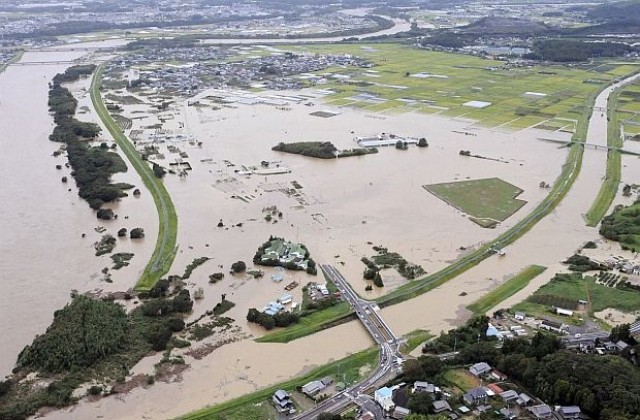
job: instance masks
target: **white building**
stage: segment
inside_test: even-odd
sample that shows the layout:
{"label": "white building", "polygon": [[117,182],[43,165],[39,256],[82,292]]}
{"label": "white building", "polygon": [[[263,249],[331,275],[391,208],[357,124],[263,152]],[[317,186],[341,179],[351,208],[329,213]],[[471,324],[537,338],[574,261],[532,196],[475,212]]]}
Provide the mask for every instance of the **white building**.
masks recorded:
{"label": "white building", "polygon": [[394,403],[392,399],[392,395],[393,393],[391,388],[384,387],[379,389],[374,392],[374,400],[381,406],[383,410],[388,412],[392,410],[394,406]]}

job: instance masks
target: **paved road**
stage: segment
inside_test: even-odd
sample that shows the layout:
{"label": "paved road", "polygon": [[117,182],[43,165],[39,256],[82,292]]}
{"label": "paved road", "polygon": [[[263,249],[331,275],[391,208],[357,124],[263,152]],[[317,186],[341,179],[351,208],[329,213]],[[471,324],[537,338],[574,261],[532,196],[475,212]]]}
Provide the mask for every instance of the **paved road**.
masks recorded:
{"label": "paved road", "polygon": [[398,349],[401,342],[394,334],[378,313],[379,308],[376,303],[362,299],[355,293],[341,273],[334,267],[330,265],[321,265],[322,272],[338,287],[344,298],[354,309],[359,318],[376,343],[380,346],[380,361],[378,367],[363,381],[337,394],[298,416],[293,419],[298,420],[315,420],[319,414],[323,412],[340,413],[353,404],[362,405],[362,395],[372,391],[376,387],[390,379],[396,375],[396,370],[404,358]]}

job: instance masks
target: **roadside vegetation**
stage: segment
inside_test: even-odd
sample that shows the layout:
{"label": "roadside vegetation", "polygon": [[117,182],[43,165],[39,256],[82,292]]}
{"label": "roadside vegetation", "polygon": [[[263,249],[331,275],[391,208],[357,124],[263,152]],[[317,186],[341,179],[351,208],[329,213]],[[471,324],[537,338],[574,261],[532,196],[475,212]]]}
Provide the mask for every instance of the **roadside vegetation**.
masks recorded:
{"label": "roadside vegetation", "polygon": [[150,290],[161,277],[169,271],[177,250],[177,233],[178,225],[177,216],[170,196],[160,178],[156,177],[152,170],[142,158],[134,146],[126,137],[116,123],[110,116],[100,96],[100,89],[103,69],[101,65],[94,76],[91,87],[91,98],[97,113],[120,148],[140,176],[153,197],[158,212],[159,226],[157,242],[151,257],[135,287],[139,291]]}
{"label": "roadside vegetation", "polygon": [[531,265],[521,271],[512,278],[502,284],[467,307],[468,309],[477,314],[482,314],[495,307],[503,301],[521,290],[529,284],[531,280],[545,271],[546,267],[535,265]]}

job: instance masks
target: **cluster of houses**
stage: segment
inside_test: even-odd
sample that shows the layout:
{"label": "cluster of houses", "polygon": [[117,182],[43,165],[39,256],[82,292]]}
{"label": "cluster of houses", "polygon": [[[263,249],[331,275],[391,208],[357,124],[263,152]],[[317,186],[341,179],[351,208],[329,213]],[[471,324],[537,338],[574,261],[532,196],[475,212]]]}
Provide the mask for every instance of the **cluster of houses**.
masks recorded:
{"label": "cluster of houses", "polygon": [[[219,62],[242,52],[240,47],[218,48],[220,47],[200,48],[185,47],[165,49],[146,49],[141,52],[123,58],[110,66],[109,70],[126,71],[131,68],[138,68],[137,81],[131,80],[131,84],[145,86],[161,92],[177,92],[183,95],[193,95],[206,89],[231,87],[248,88],[258,86],[274,90],[287,90],[300,89],[309,83],[322,84],[323,77],[309,74],[331,67],[370,67],[372,64],[360,58],[346,54],[295,54],[287,52],[273,52],[264,56],[254,55],[240,61]],[[184,64],[153,65],[149,63],[160,63],[168,61],[177,61]]]}
{"label": "cluster of houses", "polygon": [[627,259],[622,257],[612,256],[602,263],[611,269],[615,269],[620,271],[621,273],[633,275],[640,275],[640,264],[638,264],[631,262]]}
{"label": "cluster of houses", "polygon": [[281,239],[273,239],[260,257],[260,263],[266,265],[281,265],[285,266],[293,263],[300,269],[306,270],[308,265],[307,252],[300,243],[286,242]]}
{"label": "cluster of houses", "polygon": [[457,411],[465,414],[472,410],[477,414],[495,409],[496,404],[502,406],[498,411],[504,419],[512,420],[521,417],[533,417],[537,419],[579,419],[583,417],[579,407],[575,406],[557,407],[555,411],[545,404],[528,394],[511,389],[504,389],[499,384],[507,379],[506,375],[493,368],[487,362],[479,362],[469,367],[469,372],[476,377],[496,382],[468,390],[462,397],[465,407],[458,407]]}
{"label": "cluster of houses", "polygon": [[[598,332],[585,334],[576,334],[572,336],[565,336],[561,339],[566,349],[571,349],[585,353],[590,353],[602,355],[613,354],[619,354],[630,348],[629,344],[622,340],[614,342],[609,339],[609,333],[602,331]],[[632,324],[636,326],[636,335],[640,335],[640,321]]]}
{"label": "cluster of houses", "polygon": [[[508,379],[506,375],[493,368],[487,362],[481,362],[473,365],[468,369],[469,373],[487,384],[470,389],[461,396],[460,400],[451,399],[451,394],[444,391],[434,384],[423,381],[415,381],[412,386],[403,383],[390,387],[383,387],[374,391],[374,401],[381,407],[387,418],[398,419],[404,419],[410,415],[410,410],[402,406],[408,401],[408,395],[418,393],[428,393],[432,399],[432,412],[445,416],[452,420],[460,418],[478,417],[485,413],[495,415],[499,418],[510,420],[521,418],[547,419],[562,420],[586,418],[578,406],[559,406],[552,408],[536,398],[526,393],[509,388],[504,385]],[[357,420],[377,418],[370,412],[366,411],[361,413]]]}
{"label": "cluster of houses", "polygon": [[279,297],[277,301],[272,301],[268,302],[266,306],[264,307],[262,312],[268,315],[272,315],[272,316],[287,310],[285,305],[291,304],[291,310],[294,310],[298,305],[293,301],[293,297],[290,293],[285,293]]}
{"label": "cluster of houses", "polygon": [[[407,408],[402,406],[403,404],[401,394],[412,393],[426,393],[430,394],[433,400],[433,412],[437,414],[442,413],[447,414],[451,420],[459,418],[452,410],[452,408],[446,398],[449,394],[443,393],[441,389],[433,384],[422,381],[416,381],[410,388],[404,383],[399,384],[392,387],[383,387],[374,391],[374,400],[390,418],[399,419],[404,419],[412,412]],[[366,418],[368,412],[364,412],[358,420]],[[406,392],[399,392],[399,390],[405,390]]]}

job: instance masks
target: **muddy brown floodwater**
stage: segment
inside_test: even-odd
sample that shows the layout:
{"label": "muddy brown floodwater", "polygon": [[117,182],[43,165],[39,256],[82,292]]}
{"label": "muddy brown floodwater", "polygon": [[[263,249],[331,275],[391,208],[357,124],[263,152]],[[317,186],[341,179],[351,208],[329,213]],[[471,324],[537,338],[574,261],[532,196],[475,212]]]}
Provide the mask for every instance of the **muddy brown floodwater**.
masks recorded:
{"label": "muddy brown floodwater", "polygon": [[[433,273],[459,256],[459,247],[472,247],[505,231],[535,207],[548,192],[537,187],[540,181],[552,182],[559,174],[567,151],[537,138],[553,136],[566,139],[566,134],[525,130],[516,132],[484,129],[470,122],[420,114],[375,114],[348,109],[332,109],[340,114],[328,119],[308,115],[313,109],[296,103],[284,111],[268,105],[236,105],[218,109],[206,99],[206,93],[199,96],[205,107],[189,107],[186,100],[175,102],[165,114],[165,129],[182,130],[203,145],[183,141],[173,144],[187,154],[193,169],[187,177],[167,176],[165,182],[179,216],[179,252],[170,273],[179,275],[195,257],[207,256],[213,258],[192,273],[189,288],[203,287],[206,296],[195,305],[194,317],[213,307],[223,293],[238,305],[229,313],[246,334],[257,336],[263,332],[243,321],[249,307],[260,307],[279,296],[288,281],[305,282],[316,279],[303,273],[289,274],[283,283],[271,282],[269,269],[261,280],[229,275],[217,285],[208,285],[208,275],[216,271],[228,272],[231,263],[240,259],[250,262],[257,247],[272,234],[305,243],[318,263],[335,263],[359,292],[365,294],[360,257],[373,255],[372,245],[383,245]],[[134,265],[114,274],[114,283],[99,282],[99,272],[107,260],[94,257],[92,245],[99,235],[92,228],[99,224],[116,231],[124,220],[109,225],[98,223],[71,183],[64,185],[59,180],[68,170],[56,171],[54,165],[65,160],[50,157],[57,146],[46,139],[53,127],[46,106],[47,82],[65,66],[55,65],[11,67],[0,77],[0,126],[9,128],[1,139],[6,159],[0,173],[7,184],[2,193],[2,277],[5,282],[1,308],[6,320],[1,328],[0,367],[8,374],[20,349],[49,325],[53,312],[67,302],[70,290],[125,289],[133,284],[152,250],[158,219],[146,189],[140,199],[127,198],[115,206],[119,215],[128,215],[129,228],[140,223],[149,232],[146,242],[138,245],[123,241],[118,250],[135,249]],[[221,402],[292,377],[316,366],[371,346],[373,342],[359,324],[354,322],[285,344],[259,344],[249,338],[220,347],[202,360],[185,358],[191,366],[176,384],[157,383],[148,389],[134,389],[129,394],[78,405],[67,410],[48,414],[48,418],[166,418]],[[606,153],[587,148],[578,180],[561,205],[507,250],[505,258],[492,257],[457,278],[420,297],[381,311],[397,336],[421,327],[436,333],[461,322],[467,314],[463,308],[511,274],[530,264],[551,265],[570,254],[583,242],[597,237],[597,230],[585,227],[582,217],[593,201],[604,173]],[[494,230],[482,229],[422,188],[424,184],[497,176],[525,190],[521,196],[528,204]],[[354,148],[353,135],[369,136],[383,132],[429,139],[429,148],[404,151],[383,148],[377,155],[326,161],[273,152],[271,147],[281,141],[331,140],[338,148]],[[244,165],[259,165],[263,159],[290,168],[292,173],[266,176],[243,176],[234,171]],[[159,121],[147,97],[142,105],[127,106],[123,115],[133,117],[146,110],[147,118],[133,121],[133,130]],[[85,108],[81,120],[96,119],[85,91],[89,81],[81,81],[70,86]],[[53,61],[78,57],[79,52],[27,53],[22,60]],[[606,132],[606,120],[595,115],[590,124],[589,142],[601,142]],[[263,208],[275,205],[284,215],[277,223],[265,222]],[[503,160],[507,163],[458,156],[461,149]],[[405,282],[401,277],[387,272],[387,290]],[[161,144],[165,166],[179,158]],[[302,185],[298,197],[284,193],[295,181]],[[116,178],[141,186],[134,172]],[[135,372],[153,371],[150,362],[142,361]],[[459,130],[474,132],[475,136],[459,135]],[[295,300],[300,300],[300,287],[293,292]],[[318,99],[316,108],[329,110]],[[605,101],[606,93],[599,97],[597,107]],[[226,227],[216,227],[220,219]]]}

